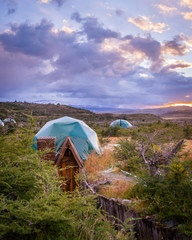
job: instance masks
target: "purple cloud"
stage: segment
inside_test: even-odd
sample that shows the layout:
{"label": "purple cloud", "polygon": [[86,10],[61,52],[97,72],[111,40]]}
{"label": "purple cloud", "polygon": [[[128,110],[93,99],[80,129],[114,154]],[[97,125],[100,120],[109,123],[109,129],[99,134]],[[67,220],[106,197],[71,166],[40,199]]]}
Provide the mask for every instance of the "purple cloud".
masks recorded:
{"label": "purple cloud", "polygon": [[58,5],[58,7],[60,7],[68,0],[54,0],[50,1]]}
{"label": "purple cloud", "polygon": [[109,38],[118,38],[119,36],[120,35],[116,32],[109,29],[105,29],[102,24],[98,22],[97,18],[93,17],[91,17],[81,18],[80,14],[77,12],[76,12],[72,14],[71,19],[72,19],[82,24],[82,30],[81,34],[86,34],[88,40],[93,40],[96,42],[102,42],[104,39]]}
{"label": "purple cloud", "polygon": [[186,53],[187,49],[187,47],[185,43],[183,43],[183,39],[184,40],[182,36],[178,35],[179,36],[175,36],[172,41],[166,41],[164,42],[163,51],[165,51],[165,52],[170,54],[174,56],[178,56],[176,55],[182,56]]}
{"label": "purple cloud", "polygon": [[131,40],[130,44],[137,49],[143,52],[153,61],[159,60],[161,53],[161,45],[158,41],[154,40],[150,35],[146,38],[136,37]]}
{"label": "purple cloud", "polygon": [[53,25],[45,20],[42,20],[41,23],[33,26],[26,23],[25,24],[17,25],[12,25],[11,28],[11,32],[5,32],[0,34],[0,41],[2,45],[7,51],[12,52],[21,52],[27,55],[46,57],[50,56],[53,52],[54,51],[54,47],[53,42],[55,41],[55,37],[53,33],[51,31],[51,27],[52,29]]}
{"label": "purple cloud", "polygon": [[10,15],[16,12],[16,9],[12,8],[9,8],[8,11],[8,15]]}
{"label": "purple cloud", "polygon": [[121,16],[125,13],[124,12],[122,9],[116,9],[115,11],[116,15]]}
{"label": "purple cloud", "polygon": [[[169,101],[174,98],[174,93],[181,97],[187,95],[192,86],[192,78],[185,77],[175,71],[176,68],[188,67],[186,63],[178,63],[162,67],[161,65],[163,60],[161,43],[150,36],[144,37],[129,35],[122,37],[116,32],[106,29],[100,24],[96,18],[90,17],[82,18],[77,12],[72,16],[75,21],[80,23],[82,27],[81,36],[86,36],[87,40],[83,42],[79,40],[79,33],[75,32],[71,34],[61,31],[55,33],[52,29],[54,28],[53,24],[43,19],[39,24],[33,25],[26,23],[19,25],[11,25],[11,32],[4,32],[0,34],[0,69],[1,83],[0,96],[3,97],[20,95],[25,96],[35,96],[43,99],[48,99],[53,95],[72,103],[73,101],[101,105],[107,102],[111,106],[125,105],[130,103],[139,104],[150,104],[153,99],[153,104],[157,104]],[[140,62],[131,60],[137,53],[142,56],[141,62],[146,59],[152,61],[152,66],[159,65],[158,71],[151,71],[151,69],[146,67],[141,67]],[[109,45],[115,41],[115,47],[108,50],[104,50],[105,40],[109,41]]]}
{"label": "purple cloud", "polygon": [[3,0],[6,4],[8,9],[7,12],[8,15],[14,14],[16,11],[17,5],[15,0]]}

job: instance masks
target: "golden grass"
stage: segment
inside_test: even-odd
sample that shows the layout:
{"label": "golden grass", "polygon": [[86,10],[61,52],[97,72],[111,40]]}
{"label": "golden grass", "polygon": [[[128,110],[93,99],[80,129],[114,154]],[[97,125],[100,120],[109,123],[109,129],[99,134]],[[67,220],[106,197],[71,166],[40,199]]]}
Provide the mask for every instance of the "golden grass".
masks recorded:
{"label": "golden grass", "polygon": [[104,186],[100,188],[99,193],[104,196],[108,198],[119,198],[123,199],[126,198],[126,193],[132,189],[134,185],[134,183],[129,182],[125,180],[116,180],[115,182],[114,180],[110,186]]}
{"label": "golden grass", "polygon": [[91,154],[85,162],[85,168],[88,174],[92,174],[96,172],[104,170],[110,167],[112,167],[111,166],[113,159],[112,154],[108,152],[109,153],[104,153],[104,154],[100,156],[97,154],[93,152]]}
{"label": "golden grass", "polygon": [[86,160],[84,165],[87,173],[89,177],[89,180],[93,180],[97,178],[98,180],[98,177],[101,178],[99,175],[99,171],[102,171],[107,169],[111,167],[114,160],[113,161],[112,153],[108,152],[107,152],[100,156],[97,154],[93,152],[89,156],[87,160]]}

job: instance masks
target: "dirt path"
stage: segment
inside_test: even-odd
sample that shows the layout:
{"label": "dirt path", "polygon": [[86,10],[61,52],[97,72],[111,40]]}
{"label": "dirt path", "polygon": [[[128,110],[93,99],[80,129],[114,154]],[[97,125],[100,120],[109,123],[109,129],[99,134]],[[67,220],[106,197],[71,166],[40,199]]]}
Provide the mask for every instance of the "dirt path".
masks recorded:
{"label": "dirt path", "polygon": [[113,183],[114,182],[121,180],[119,181],[127,181],[132,182],[134,181],[134,177],[127,177],[126,174],[122,173],[119,169],[118,172],[109,172],[101,171],[99,172],[101,176],[102,175],[105,179],[106,180],[108,180]]}
{"label": "dirt path", "polygon": [[106,143],[102,148],[103,152],[112,152],[114,150],[114,146],[116,146],[119,142],[122,138],[123,139],[124,138],[116,137],[107,137],[109,138],[104,138],[105,141],[107,141],[107,145]]}

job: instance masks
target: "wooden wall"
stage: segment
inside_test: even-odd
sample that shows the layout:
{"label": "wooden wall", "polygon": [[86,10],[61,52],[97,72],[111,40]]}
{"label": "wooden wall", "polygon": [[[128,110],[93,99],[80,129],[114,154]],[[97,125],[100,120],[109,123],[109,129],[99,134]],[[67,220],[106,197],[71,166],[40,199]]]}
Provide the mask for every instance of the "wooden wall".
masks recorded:
{"label": "wooden wall", "polygon": [[47,148],[48,152],[44,154],[42,158],[45,160],[51,161],[55,162],[55,146],[56,138],[54,137],[39,137],[37,140],[37,150],[44,151],[45,151]]}

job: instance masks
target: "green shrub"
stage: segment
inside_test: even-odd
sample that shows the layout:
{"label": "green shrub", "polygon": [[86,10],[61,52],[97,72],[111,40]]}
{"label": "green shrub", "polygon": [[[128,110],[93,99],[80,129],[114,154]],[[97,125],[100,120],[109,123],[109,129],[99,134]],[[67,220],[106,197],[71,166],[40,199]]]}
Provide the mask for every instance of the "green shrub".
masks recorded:
{"label": "green shrub", "polygon": [[138,198],[144,201],[145,214],[154,215],[163,223],[170,220],[174,221],[176,226],[181,230],[186,233],[192,235],[192,221],[191,217],[192,213],[192,187],[191,183],[192,179],[186,170],[183,164],[175,162],[167,168],[167,174],[154,177],[146,176],[140,179],[140,180],[135,186],[132,191],[128,193],[128,197]]}
{"label": "green shrub", "polygon": [[19,129],[17,133],[0,137],[0,228],[0,239],[5,240],[9,239],[36,240],[64,240],[109,239],[115,239],[117,232],[113,230],[109,223],[97,208],[97,203],[93,196],[87,193],[79,192],[78,189],[72,193],[64,193],[60,187],[61,182],[58,177],[57,168],[48,162],[41,160],[38,152],[34,152],[31,147],[33,129],[30,128],[26,129]]}

